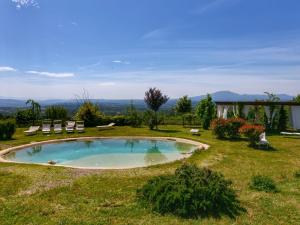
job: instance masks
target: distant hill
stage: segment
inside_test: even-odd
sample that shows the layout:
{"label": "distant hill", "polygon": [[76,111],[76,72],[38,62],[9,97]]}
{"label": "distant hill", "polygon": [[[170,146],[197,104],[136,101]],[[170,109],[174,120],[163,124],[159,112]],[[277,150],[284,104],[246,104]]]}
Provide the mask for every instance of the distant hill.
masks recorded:
{"label": "distant hill", "polygon": [[[147,107],[142,99],[136,99],[132,100],[127,99],[92,99],[91,101],[100,105],[102,111],[109,114],[115,114],[125,112],[126,108],[130,103],[132,101],[138,110],[143,110]],[[268,97],[264,94],[238,94],[233,92],[227,91],[220,91],[211,94],[214,101],[247,101],[264,100]],[[12,99],[0,97],[0,113],[3,112],[14,111],[18,108],[26,107],[25,100]],[[75,100],[53,99],[43,100],[38,101],[43,108],[49,105],[63,105],[69,109],[70,111],[74,111],[81,104]],[[170,99],[167,103],[162,109],[165,110],[171,109],[176,103],[177,99]],[[280,97],[281,101],[291,101],[294,97],[289,95],[283,94],[279,94],[276,96]],[[194,105],[202,99],[206,97],[206,95],[197,96],[191,97],[193,104]]]}

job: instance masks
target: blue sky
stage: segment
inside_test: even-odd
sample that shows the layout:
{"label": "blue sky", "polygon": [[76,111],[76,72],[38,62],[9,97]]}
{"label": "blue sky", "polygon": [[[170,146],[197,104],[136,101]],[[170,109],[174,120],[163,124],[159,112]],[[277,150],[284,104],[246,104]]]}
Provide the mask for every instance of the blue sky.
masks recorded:
{"label": "blue sky", "polygon": [[71,98],[82,93],[84,89],[94,98],[142,98],[147,87],[157,86],[173,98],[186,94],[193,96],[223,90],[229,90],[241,93],[262,93],[266,91],[278,93],[296,94],[300,92],[300,0],[294,0],[175,0],[13,0],[0,0],[0,96],[10,97],[35,98]]}

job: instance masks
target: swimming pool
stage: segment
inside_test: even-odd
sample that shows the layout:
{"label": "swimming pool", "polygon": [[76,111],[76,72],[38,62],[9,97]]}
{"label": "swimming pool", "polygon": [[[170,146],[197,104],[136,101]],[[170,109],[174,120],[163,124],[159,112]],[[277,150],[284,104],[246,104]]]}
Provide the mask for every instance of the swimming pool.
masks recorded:
{"label": "swimming pool", "polygon": [[25,147],[20,149],[12,150],[3,156],[3,159],[9,161],[26,163],[41,164],[55,163],[57,165],[84,168],[91,168],[114,169],[142,167],[165,163],[188,157],[196,149],[201,148],[200,143],[182,139],[154,138],[89,138],[85,139],[79,139],[63,140],[63,141],[38,144],[32,144],[32,146]]}

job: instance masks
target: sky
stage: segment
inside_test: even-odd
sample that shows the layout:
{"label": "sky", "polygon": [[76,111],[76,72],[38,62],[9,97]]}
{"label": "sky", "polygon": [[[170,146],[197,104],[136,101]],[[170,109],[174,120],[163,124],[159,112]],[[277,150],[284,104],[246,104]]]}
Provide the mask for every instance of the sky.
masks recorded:
{"label": "sky", "polygon": [[238,93],[261,94],[265,91],[295,95],[300,93],[300,0],[141,0],[0,0],[0,96],[7,97],[44,99],[55,98],[69,99],[88,91],[90,98],[123,99],[132,99],[143,98],[145,90],[151,87],[157,87],[171,97],[179,97],[184,95],[195,96],[223,90],[230,90]]}

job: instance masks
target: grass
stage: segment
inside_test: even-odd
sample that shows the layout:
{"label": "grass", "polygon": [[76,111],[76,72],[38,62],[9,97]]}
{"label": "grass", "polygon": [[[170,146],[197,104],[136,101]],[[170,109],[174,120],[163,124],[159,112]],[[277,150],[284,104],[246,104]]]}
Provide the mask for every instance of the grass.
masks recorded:
{"label": "grass", "polygon": [[[159,131],[151,131],[146,128],[117,127],[113,130],[99,131],[92,128],[80,136],[126,136],[130,135],[139,136],[164,136],[188,138],[212,145],[207,151],[194,153],[189,159],[152,167],[123,170],[82,170],[58,167],[16,164],[12,163],[0,163],[0,224],[152,224],[202,224],[207,225],[216,224],[220,225],[231,224],[300,224],[300,179],[296,178],[294,174],[300,167],[300,138],[291,138],[275,135],[267,136],[275,151],[264,151],[248,148],[248,142],[244,140],[238,141],[219,140],[212,136],[210,131],[201,131],[201,136],[193,136],[189,134],[188,129],[180,126],[162,126]],[[175,172],[173,171],[185,161],[193,163],[199,166],[205,166],[223,173],[225,177],[233,180],[233,187],[237,191],[243,207],[248,211],[233,219],[225,217],[220,219],[210,218],[198,220],[187,220],[168,215],[163,216],[153,213],[148,208],[143,208],[136,203],[136,189],[142,187],[152,176]],[[18,129],[13,140],[0,142],[0,149],[27,143],[49,139],[79,136],[79,134],[68,134],[45,136],[41,134],[29,137],[23,136],[23,129]],[[254,175],[263,175],[271,177],[276,183],[281,192],[278,193],[268,193],[251,190],[248,185]]]}

